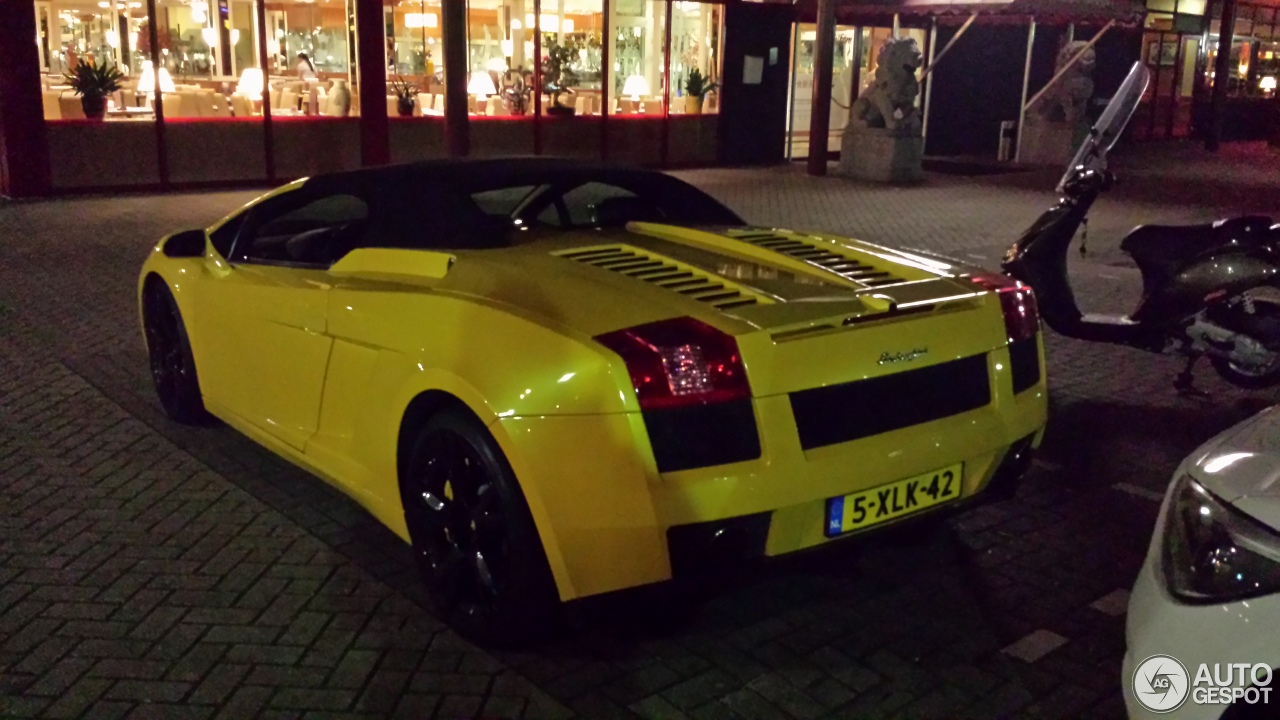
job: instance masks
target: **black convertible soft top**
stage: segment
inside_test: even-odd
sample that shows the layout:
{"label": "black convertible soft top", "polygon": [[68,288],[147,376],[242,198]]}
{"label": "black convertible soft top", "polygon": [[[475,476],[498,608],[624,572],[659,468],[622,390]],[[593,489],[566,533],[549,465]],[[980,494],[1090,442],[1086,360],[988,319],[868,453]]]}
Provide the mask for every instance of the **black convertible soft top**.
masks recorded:
{"label": "black convertible soft top", "polygon": [[501,157],[481,159],[435,160],[362,169],[316,176],[305,181],[303,194],[337,192],[356,194],[369,204],[369,240],[378,244],[403,247],[497,247],[509,244],[510,220],[485,214],[472,195],[503,188],[546,187],[550,193],[559,193],[592,182],[615,186],[633,193],[645,206],[661,208],[664,221],[680,225],[743,226],[743,220],[711,196],[681,180],[657,171],[597,162],[547,157]]}

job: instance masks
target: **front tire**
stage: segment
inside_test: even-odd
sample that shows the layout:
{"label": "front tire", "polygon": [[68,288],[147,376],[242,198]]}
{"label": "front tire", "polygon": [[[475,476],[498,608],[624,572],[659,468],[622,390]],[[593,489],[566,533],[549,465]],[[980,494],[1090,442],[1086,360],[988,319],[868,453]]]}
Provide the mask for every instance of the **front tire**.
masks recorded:
{"label": "front tire", "polygon": [[402,479],[402,500],[415,557],[430,596],[441,616],[464,636],[488,646],[524,647],[546,638],[555,628],[559,605],[556,589],[537,530],[512,470],[486,428],[465,409],[451,408],[433,415],[413,439]]}
{"label": "front tire", "polygon": [[170,418],[182,424],[196,425],[206,423],[210,417],[204,406],[189,340],[177,303],[167,286],[157,280],[147,283],[143,299],[143,325],[153,383],[164,410]]}

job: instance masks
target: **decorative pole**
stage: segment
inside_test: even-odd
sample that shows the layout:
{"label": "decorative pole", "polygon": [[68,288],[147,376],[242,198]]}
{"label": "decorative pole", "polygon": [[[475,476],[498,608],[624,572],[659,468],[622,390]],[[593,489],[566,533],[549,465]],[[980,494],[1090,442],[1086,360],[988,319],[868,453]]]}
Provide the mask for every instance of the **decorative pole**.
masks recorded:
{"label": "decorative pole", "polygon": [[1019,117],[1017,129],[1017,136],[1018,140],[1015,155],[1015,162],[1020,162],[1022,153],[1025,121],[1028,102],[1029,85],[1032,62],[1032,56],[1036,33],[1036,22],[1033,16],[1029,27],[1022,93]]}
{"label": "decorative pole", "polygon": [[1236,0],[1222,0],[1223,7],[1221,17],[1217,53],[1214,65],[1214,80],[1211,97],[1210,120],[1205,145],[1206,149],[1211,152],[1217,152],[1220,148],[1223,130],[1226,98],[1229,83],[1230,63],[1230,54],[1234,33],[1237,5]]}

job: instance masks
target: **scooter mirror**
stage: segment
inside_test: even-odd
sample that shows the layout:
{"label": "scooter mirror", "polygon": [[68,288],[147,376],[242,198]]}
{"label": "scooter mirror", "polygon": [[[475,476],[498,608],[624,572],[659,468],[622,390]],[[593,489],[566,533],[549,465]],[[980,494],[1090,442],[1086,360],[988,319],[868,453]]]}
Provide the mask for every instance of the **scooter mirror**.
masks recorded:
{"label": "scooter mirror", "polygon": [[1151,74],[1143,62],[1137,62],[1109,103],[1070,163],[1058,187],[1059,192],[1064,190],[1067,183],[1080,167],[1101,171],[1106,169],[1106,157],[1117,142],[1138,106],[1150,82]]}

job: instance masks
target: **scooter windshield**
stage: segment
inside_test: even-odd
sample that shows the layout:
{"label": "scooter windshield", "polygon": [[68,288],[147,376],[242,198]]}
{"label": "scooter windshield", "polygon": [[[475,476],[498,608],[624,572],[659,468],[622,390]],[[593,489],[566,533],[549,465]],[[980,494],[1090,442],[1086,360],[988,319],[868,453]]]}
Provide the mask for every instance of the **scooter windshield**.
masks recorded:
{"label": "scooter windshield", "polygon": [[1093,169],[1104,169],[1107,155],[1117,142],[1138,106],[1150,82],[1151,73],[1144,63],[1137,62],[1107,106],[1067,168],[1066,173],[1058,185],[1060,192],[1078,167],[1084,166]]}

